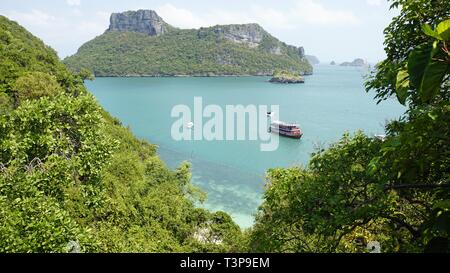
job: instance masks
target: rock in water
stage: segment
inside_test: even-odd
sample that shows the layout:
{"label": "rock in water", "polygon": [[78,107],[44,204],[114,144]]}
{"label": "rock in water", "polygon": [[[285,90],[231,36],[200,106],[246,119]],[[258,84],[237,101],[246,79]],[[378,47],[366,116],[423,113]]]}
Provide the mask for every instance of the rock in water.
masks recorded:
{"label": "rock in water", "polygon": [[364,60],[360,58],[355,59],[353,62],[345,62],[341,64],[339,65],[341,66],[350,66],[359,67],[367,65],[367,62]]}
{"label": "rock in water", "polygon": [[273,76],[270,80],[269,82],[274,83],[286,83],[290,84],[295,83],[295,84],[300,83],[304,83],[305,81],[303,77],[299,75],[292,72],[285,70],[281,70],[283,71],[276,71]]}
{"label": "rock in water", "polygon": [[121,13],[113,13],[110,18],[110,22],[109,31],[132,31],[146,34],[152,36],[158,36],[167,32],[173,27],[166,23],[162,18],[158,16],[156,12],[152,10],[140,10],[136,11],[129,11]]}

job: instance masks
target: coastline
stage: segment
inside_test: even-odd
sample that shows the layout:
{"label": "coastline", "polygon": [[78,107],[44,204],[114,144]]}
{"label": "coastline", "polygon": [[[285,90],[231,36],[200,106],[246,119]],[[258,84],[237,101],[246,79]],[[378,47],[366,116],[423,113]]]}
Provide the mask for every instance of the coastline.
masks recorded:
{"label": "coastline", "polygon": [[[176,74],[172,75],[168,74],[146,75],[146,74],[124,75],[95,75],[96,78],[176,78],[199,77],[212,77],[210,78],[219,77],[271,77],[274,75],[269,73],[265,74],[260,73],[262,74],[213,74],[215,75],[207,74]],[[312,71],[311,73],[306,73],[302,75],[304,76],[310,76],[314,74]]]}

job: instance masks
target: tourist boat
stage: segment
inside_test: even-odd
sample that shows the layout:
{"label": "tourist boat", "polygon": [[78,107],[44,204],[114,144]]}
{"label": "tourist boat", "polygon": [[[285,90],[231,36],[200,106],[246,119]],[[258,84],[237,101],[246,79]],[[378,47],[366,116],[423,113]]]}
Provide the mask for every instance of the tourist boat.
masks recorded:
{"label": "tourist boat", "polygon": [[269,132],[280,134],[279,135],[297,139],[300,139],[303,135],[299,125],[295,123],[287,123],[279,121],[272,121],[269,130]]}

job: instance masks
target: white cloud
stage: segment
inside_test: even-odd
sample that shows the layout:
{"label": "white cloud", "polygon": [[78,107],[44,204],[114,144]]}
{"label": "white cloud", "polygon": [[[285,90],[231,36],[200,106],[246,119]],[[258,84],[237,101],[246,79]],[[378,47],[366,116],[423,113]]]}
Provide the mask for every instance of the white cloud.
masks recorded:
{"label": "white cloud", "polygon": [[110,12],[103,11],[99,11],[88,18],[83,18],[75,10],[68,15],[62,15],[54,16],[40,10],[32,10],[28,12],[21,12],[13,11],[5,15],[16,21],[36,36],[40,38],[46,43],[57,49],[60,49],[59,54],[61,58],[74,53],[81,44],[88,41],[104,32],[108,28]]}
{"label": "white cloud", "polygon": [[[330,27],[359,24],[360,20],[352,11],[341,8],[333,8],[318,0],[293,0],[292,5],[288,6],[284,5],[269,6],[265,4],[255,2],[248,5],[244,8],[238,9],[232,5],[226,9],[212,6],[200,12],[186,7],[167,3],[155,8],[158,13],[166,22],[180,28],[198,28],[202,26],[210,26],[218,24],[249,23],[258,23],[271,33],[276,34],[286,42],[297,43],[297,38],[307,39],[305,37],[291,34],[306,28],[311,29],[315,27]],[[62,50],[60,53],[62,57],[74,53],[81,44],[101,34],[108,28],[111,10],[104,10],[95,12],[88,17],[84,17],[83,13],[75,6],[80,4],[81,0],[67,0],[67,4],[75,5],[68,14],[58,14],[52,15],[40,10],[33,10],[25,12],[10,12],[7,16],[17,21],[47,43]]]}
{"label": "white cloud", "polygon": [[295,19],[291,16],[282,11],[271,8],[264,7],[256,5],[251,7],[250,11],[254,19],[252,21],[258,23],[262,25],[271,26],[277,28],[281,28],[290,29],[294,27],[294,23]]}
{"label": "white cloud", "polygon": [[329,9],[313,0],[299,0],[296,4],[292,15],[293,19],[297,18],[297,20],[306,22],[310,24],[333,25],[337,24],[342,25],[355,24],[359,22],[359,20],[351,11],[343,10]]}
{"label": "white cloud", "polygon": [[358,23],[359,19],[351,11],[345,10],[332,9],[328,8],[314,0],[297,0],[290,10],[284,10],[276,8],[270,8],[256,4],[251,6],[246,10],[239,11],[233,10],[215,9],[211,9],[201,14],[196,14],[188,9],[176,7],[174,4],[165,4],[156,9],[157,13],[168,23],[180,28],[197,28],[203,26],[209,26],[219,24],[248,23],[258,23],[264,26],[274,29],[292,29],[306,24],[315,25],[328,25],[332,26],[339,25],[353,25]]}
{"label": "white cloud", "polygon": [[81,0],[66,0],[66,3],[70,6],[80,6],[81,4]]}
{"label": "white cloud", "polygon": [[182,8],[178,8],[171,4],[166,4],[156,9],[158,15],[162,17],[165,21],[176,27],[183,28],[197,28],[203,26],[208,23],[204,21],[199,17],[195,15],[190,11]]}
{"label": "white cloud", "polygon": [[44,12],[39,10],[34,9],[30,12],[18,12],[14,11],[7,15],[10,17],[10,18],[21,23],[21,24],[28,25],[44,26],[51,25],[56,19],[57,18]]}
{"label": "white cloud", "polygon": [[382,4],[382,0],[366,0],[367,4],[371,6],[380,6]]}

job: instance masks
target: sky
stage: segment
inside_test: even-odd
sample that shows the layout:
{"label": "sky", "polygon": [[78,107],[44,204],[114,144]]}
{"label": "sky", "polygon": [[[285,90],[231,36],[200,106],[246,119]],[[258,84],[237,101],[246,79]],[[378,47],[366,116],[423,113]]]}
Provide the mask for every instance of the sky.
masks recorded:
{"label": "sky", "polygon": [[180,28],[195,28],[220,24],[247,23],[258,23],[274,36],[286,43],[297,46],[303,46],[307,54],[318,56],[321,62],[329,62],[333,60],[337,62],[350,61],[356,58],[362,58],[374,64],[384,58],[383,41],[383,29],[388,25],[392,18],[398,14],[398,10],[389,10],[389,4],[384,0],[246,0],[229,0],[225,1],[197,0],[184,1],[180,0],[38,0],[0,0],[0,14],[18,22],[57,51],[61,58],[74,54],[81,45],[101,34],[108,28],[110,13],[142,9],[154,9],[167,23]]}

